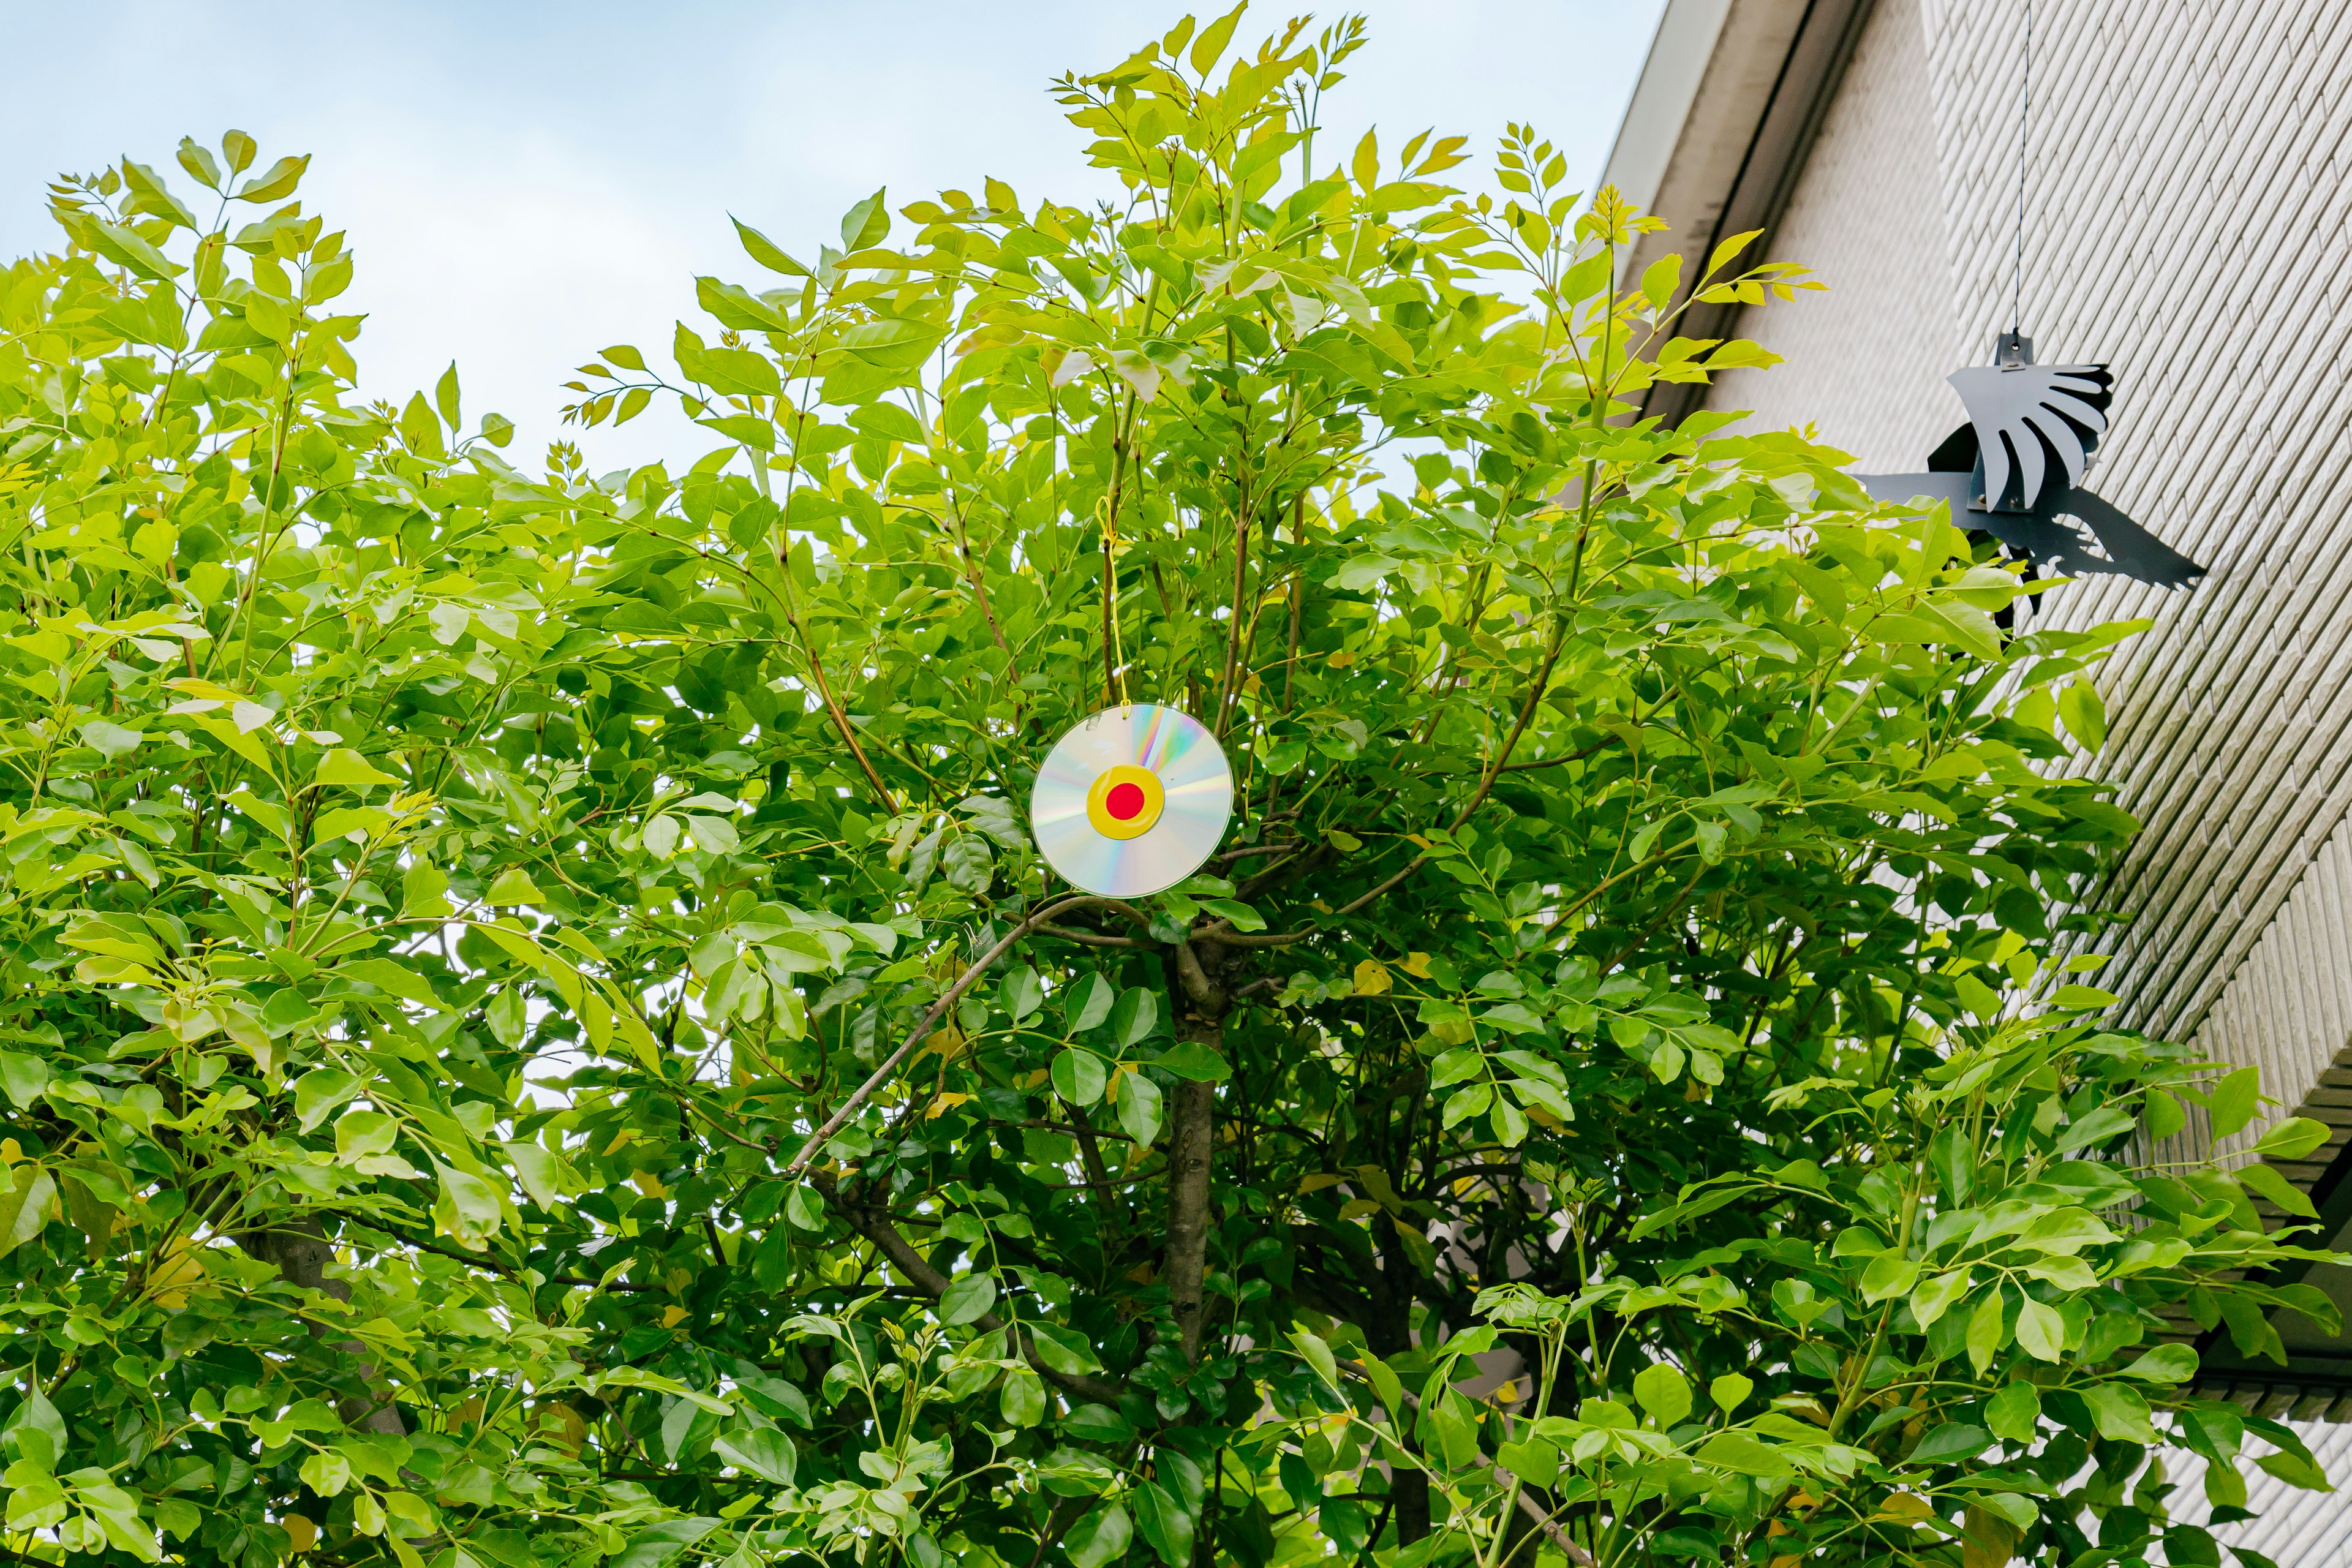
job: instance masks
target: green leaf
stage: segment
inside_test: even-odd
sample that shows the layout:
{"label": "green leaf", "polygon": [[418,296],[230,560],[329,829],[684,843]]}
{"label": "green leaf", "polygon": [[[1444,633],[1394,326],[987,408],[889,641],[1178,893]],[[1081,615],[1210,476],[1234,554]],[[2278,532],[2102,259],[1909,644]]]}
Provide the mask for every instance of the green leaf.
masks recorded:
{"label": "green leaf", "polygon": [[2037,1434],[2041,1405],[2037,1389],[2030,1382],[2017,1381],[2007,1384],[1987,1403],[1986,1425],[1994,1436],[2020,1447],[2031,1445]]}
{"label": "green leaf", "polygon": [[1899,1252],[1887,1251],[1874,1257],[1864,1271],[1861,1280],[1864,1300],[1874,1304],[1910,1291],[1921,1269],[1917,1261],[1905,1258]]}
{"label": "green leaf", "polygon": [[[2284,1449],[2254,1458],[2256,1466],[2271,1476],[2298,1489],[2318,1491],[2331,1491],[2336,1489],[2324,1471],[2307,1454]],[[2238,1554],[2242,1559],[2247,1554],[2239,1551]]]}
{"label": "green leaf", "polygon": [[1339,1386],[1336,1361],[1328,1346],[1323,1340],[1307,1331],[1302,1329],[1292,1331],[1289,1337],[1303,1357],[1323,1381],[1336,1391]]}
{"label": "green leaf", "polygon": [[554,1153],[534,1143],[509,1142],[501,1144],[515,1167],[517,1177],[532,1201],[544,1210],[554,1211],[562,1204],[562,1163]]}
{"label": "green leaf", "polygon": [[795,1186],[788,1195],[784,1206],[785,1216],[792,1226],[804,1231],[816,1232],[824,1229],[826,1222],[824,1205],[817,1195],[806,1186]]}
{"label": "green leaf", "polygon": [[2210,1091],[2209,1103],[2211,1135],[2217,1139],[2230,1137],[2248,1124],[2260,1108],[2259,1071],[2249,1066],[2229,1073]]}
{"label": "green leaf", "polygon": [[0,1430],[5,1433],[8,1450],[43,1472],[53,1472],[59,1468],[67,1448],[67,1429],[59,1413],[37,1385],[27,1389]]}
{"label": "green leaf", "polygon": [[301,1131],[307,1133],[315,1130],[334,1109],[355,1097],[365,1086],[362,1080],[346,1070],[321,1068],[305,1074],[294,1086],[294,1102]]}
{"label": "green leaf", "polygon": [[1721,1432],[1709,1438],[1694,1456],[1700,1463],[1743,1474],[1758,1476],[1790,1476],[1799,1467],[1775,1448],[1740,1432]]}
{"label": "green leaf", "polygon": [[1005,1373],[1000,1391],[1000,1414],[1007,1427],[1023,1428],[1037,1425],[1045,1416],[1045,1399],[1043,1383],[1034,1373],[1015,1371]]}
{"label": "green leaf", "polygon": [[1535,1486],[1549,1488],[1555,1484],[1559,1475],[1561,1457],[1558,1448],[1549,1442],[1530,1438],[1525,1441],[1502,1443],[1497,1449],[1496,1463],[1512,1476]]}
{"label": "green leaf", "polygon": [[789,1487],[793,1483],[796,1468],[796,1449],[787,1434],[772,1426],[725,1431],[712,1440],[712,1450],[721,1458],[772,1485]]}
{"label": "green leaf", "polygon": [[1174,1076],[1192,1081],[1221,1082],[1231,1077],[1231,1068],[1222,1057],[1206,1046],[1197,1041],[1184,1041],[1153,1059],[1152,1064]]}
{"label": "green leaf", "polygon": [[2095,753],[2104,747],[2106,732],[2104,707],[2095,689],[2088,679],[2076,679],[2058,694],[2057,710],[2068,731],[2085,751]]}
{"label": "green leaf", "polygon": [[1087,1509],[1064,1540],[1075,1568],[1100,1568],[1126,1554],[1132,1534],[1130,1521],[1123,1506],[1117,1501],[1098,1502]]}
{"label": "green leaf", "polygon": [[1194,1522],[1180,1499],[1155,1480],[1147,1480],[1129,1495],[1136,1511],[1136,1523],[1145,1540],[1168,1568],[1190,1568],[1193,1554]]}
{"label": "green leaf", "polygon": [[509,866],[500,872],[484,894],[485,901],[494,905],[531,905],[544,902],[544,898],[529,873],[520,866]]}
{"label": "green leaf", "polygon": [[2137,1390],[2116,1383],[2077,1387],[2075,1391],[2089,1407],[2101,1436],[2150,1446],[2158,1441],[2147,1400]]}
{"label": "green leaf", "polygon": [[1082,1033],[1098,1026],[1108,1018],[1118,993],[1115,983],[1102,973],[1095,973],[1084,976],[1065,995],[1066,1028],[1070,1034]]}
{"label": "green leaf", "polygon": [[975,1272],[957,1279],[950,1282],[940,1301],[940,1314],[942,1323],[956,1325],[973,1322],[992,1310],[997,1299],[997,1288],[992,1276]]}
{"label": "green leaf", "polygon": [[1965,1205],[1972,1190],[1978,1155],[1973,1144],[1958,1125],[1946,1126],[1929,1142],[1928,1159],[1948,1200],[1954,1205]]}
{"label": "green leaf", "polygon": [[480,1244],[497,1232],[502,1216],[499,1193],[483,1178],[436,1162],[441,1194],[433,1208],[436,1222],[442,1231],[469,1244]]}
{"label": "green leaf", "polygon": [[886,202],[887,190],[878,190],[870,196],[853,205],[842,220],[841,234],[845,252],[853,253],[867,249],[878,244],[888,233],[890,219]]}
{"label": "green leaf", "polygon": [[210,151],[194,142],[192,138],[183,137],[176,154],[182,167],[206,187],[217,191],[221,189],[224,174]]}
{"label": "green leaf", "polygon": [[1252,906],[1234,900],[1213,898],[1201,901],[1203,909],[1231,922],[1237,931],[1247,932],[1265,930],[1266,921]]}
{"label": "green leaf", "polygon": [[1045,994],[1038,974],[1033,967],[1024,964],[1017,966],[1008,973],[1000,989],[1000,1003],[1007,1014],[1017,1021],[1026,1019],[1042,1010]]}
{"label": "green leaf", "polygon": [[82,236],[93,249],[104,258],[152,280],[165,281],[182,275],[186,268],[170,260],[151,243],[128,227],[90,216],[83,220]]}
{"label": "green leaf", "polygon": [[2104,1142],[2137,1129],[2137,1121],[2129,1111],[2117,1105],[2104,1105],[2070,1123],[2060,1134],[2055,1144],[2056,1152],[2064,1152]]}
{"label": "green leaf", "polygon": [[1742,232],[1729,237],[1718,244],[1709,256],[1704,275],[1710,277],[1739,254],[1764,231],[1760,229]]}
{"label": "green leaf", "polygon": [[2238,1168],[2232,1173],[2241,1184],[2248,1190],[2268,1200],[2284,1213],[2305,1218],[2318,1218],[2317,1211],[2307,1195],[2287,1180],[2284,1174],[2267,1164],[2254,1163]]}
{"label": "green leaf", "polygon": [[2045,1362],[2056,1363],[2063,1353],[2064,1328],[2063,1319],[2055,1309],[2029,1296],[2023,1300],[2015,1329],[2018,1342],[2029,1354]]}
{"label": "green leaf", "polygon": [[746,253],[762,267],[786,276],[810,277],[810,270],[786,254],[759,231],[730,216]]}
{"label": "green leaf", "polygon": [[1912,1293],[1910,1302],[1913,1315],[1922,1330],[1929,1328],[1964,1296],[1971,1282],[1970,1271],[1964,1268],[1933,1277],[1920,1283]]}
{"label": "green leaf", "polygon": [[311,1490],[323,1497],[332,1497],[340,1494],[349,1483],[352,1474],[349,1461],[340,1453],[329,1450],[315,1452],[304,1458],[298,1469],[299,1477]]}
{"label": "green leaf", "polygon": [[30,1110],[45,1091],[51,1079],[51,1070],[47,1063],[40,1058],[15,1052],[0,1051],[0,1089],[4,1089],[11,1102],[20,1110]]}
{"label": "green leaf", "polygon": [[1075,1331],[1040,1322],[1030,1322],[1026,1326],[1038,1360],[1049,1369],[1066,1375],[1081,1375],[1100,1373],[1102,1367],[1087,1338]]}
{"label": "green leaf", "polygon": [[370,984],[394,996],[443,1011],[448,1010],[426,981],[413,970],[388,959],[370,958],[348,962],[338,966],[338,973],[344,977]]}
{"label": "green leaf", "polygon": [[79,724],[79,728],[86,742],[110,759],[126,755],[137,749],[145,740],[144,733],[102,720],[89,720]]}
{"label": "green leaf", "polygon": [[1990,1435],[1983,1428],[1960,1423],[1945,1423],[1928,1431],[1907,1458],[1910,1464],[1947,1463],[1975,1458],[1991,1443]]}
{"label": "green leaf", "polygon": [[[1132,987],[1121,993],[1108,1017],[1108,1026],[1117,1043],[1123,1047],[1130,1047],[1139,1044],[1157,1029],[1160,1015],[1158,995],[1153,991],[1141,987]],[[1167,1065],[1164,1057],[1160,1065]]]}
{"label": "green leaf", "polygon": [[2195,1377],[2200,1363],[2196,1351],[2186,1343],[2168,1343],[2156,1346],[2139,1357],[2130,1365],[2121,1369],[2121,1375],[2155,1383],[2178,1384],[2189,1382]]}
{"label": "green leaf", "polygon": [[2306,1159],[2327,1142],[2333,1131],[2326,1123],[2305,1118],[2295,1117],[2283,1120],[2266,1131],[2252,1151],[2259,1158],[2294,1162]]}
{"label": "green leaf", "polygon": [[1375,553],[1352,557],[1342,563],[1325,581],[1325,585],[1350,592],[1363,592],[1374,588],[1401,564],[1395,558]]}
{"label": "green leaf", "polygon": [[1640,291],[1647,300],[1652,310],[1662,310],[1671,305],[1679,291],[1682,258],[1678,252],[1664,257],[1645,269],[1640,283]]}
{"label": "green leaf", "polygon": [[1159,1086],[1141,1074],[1130,1072],[1121,1076],[1118,1081],[1118,1108],[1121,1126],[1139,1147],[1148,1147],[1156,1140],[1162,1118],[1162,1098]]}
{"label": "green leaf", "polygon": [[1678,1370],[1663,1363],[1654,1363],[1634,1375],[1633,1385],[1634,1396],[1661,1429],[1670,1428],[1681,1423],[1692,1408],[1693,1395],[1688,1382]]}
{"label": "green leaf", "polygon": [[1206,79],[1223,54],[1246,7],[1245,2],[1202,28],[1192,46],[1187,59],[1197,76]]}
{"label": "green leaf", "polygon": [[257,203],[278,200],[292,193],[308,166],[310,156],[306,155],[280,157],[268,170],[248,181],[235,193],[236,199]]}
{"label": "green leaf", "polygon": [[1752,1380],[1740,1373],[1727,1373],[1715,1378],[1709,1384],[1710,1397],[1718,1408],[1727,1415],[1735,1411],[1748,1400],[1755,1386]]}
{"label": "green leaf", "polygon": [[667,1520],[638,1529],[629,1535],[626,1547],[608,1561],[608,1568],[667,1568],[688,1548],[721,1524],[717,1518],[697,1518]]}
{"label": "green leaf", "polygon": [[1979,1377],[1986,1373],[2009,1336],[2005,1322],[2005,1310],[2000,1290],[1997,1289],[1987,1292],[1971,1313],[1965,1336],[1965,1346],[1972,1367]]}
{"label": "green leaf", "polygon": [[1090,1106],[1103,1095],[1108,1075],[1105,1062],[1091,1052],[1079,1049],[1066,1049],[1058,1053],[1051,1065],[1050,1079],[1055,1092],[1071,1104],[1077,1106]]}

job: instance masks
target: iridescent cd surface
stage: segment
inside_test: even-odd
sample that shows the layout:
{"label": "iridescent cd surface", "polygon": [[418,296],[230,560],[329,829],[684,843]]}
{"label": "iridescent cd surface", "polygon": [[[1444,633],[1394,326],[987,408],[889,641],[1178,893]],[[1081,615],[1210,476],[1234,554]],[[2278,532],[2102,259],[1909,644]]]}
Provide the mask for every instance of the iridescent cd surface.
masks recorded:
{"label": "iridescent cd surface", "polygon": [[[1166,889],[1189,878],[1218,848],[1229,821],[1233,786],[1226,760],[1215,739],[1195,720],[1173,709],[1155,704],[1135,704],[1099,711],[1078,722],[1055,743],[1039,771],[1032,799],[1032,828],[1040,850],[1056,872],[1081,890],[1113,897],[1139,897]],[[1115,837],[1097,828],[1088,805],[1098,782],[1110,771],[1139,768],[1157,777],[1162,797],[1150,828],[1131,837]],[[1148,808],[1135,784],[1116,780],[1105,797],[1116,816]],[[1094,812],[1106,810],[1105,800],[1096,800]]]}

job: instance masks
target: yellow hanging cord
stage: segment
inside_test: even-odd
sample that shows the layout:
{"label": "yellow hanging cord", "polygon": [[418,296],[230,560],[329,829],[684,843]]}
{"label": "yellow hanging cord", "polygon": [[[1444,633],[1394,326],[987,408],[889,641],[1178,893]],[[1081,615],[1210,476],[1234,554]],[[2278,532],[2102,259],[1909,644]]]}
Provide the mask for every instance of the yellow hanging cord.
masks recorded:
{"label": "yellow hanging cord", "polygon": [[[1117,597],[1116,537],[1108,498],[1099,503],[1104,573],[1105,618],[1109,634],[1117,700],[1122,707],[1132,705],[1127,686],[1126,667]],[[1113,682],[1106,680],[1106,702],[1112,700]]]}

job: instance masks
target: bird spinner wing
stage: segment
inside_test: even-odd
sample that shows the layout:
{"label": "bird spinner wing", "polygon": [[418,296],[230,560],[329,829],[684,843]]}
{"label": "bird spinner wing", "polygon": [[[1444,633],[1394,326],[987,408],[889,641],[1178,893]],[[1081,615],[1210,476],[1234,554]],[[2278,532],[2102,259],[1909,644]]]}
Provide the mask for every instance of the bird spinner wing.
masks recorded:
{"label": "bird spinner wing", "polygon": [[2018,365],[1967,368],[1948,378],[1961,397],[1977,435],[1985,476],[1984,504],[1992,510],[2032,510],[2040,500],[2052,465],[2063,471],[2068,487],[2081,484],[2092,455],[2107,426],[2105,411],[2112,400],[2113,377],[2104,365]]}

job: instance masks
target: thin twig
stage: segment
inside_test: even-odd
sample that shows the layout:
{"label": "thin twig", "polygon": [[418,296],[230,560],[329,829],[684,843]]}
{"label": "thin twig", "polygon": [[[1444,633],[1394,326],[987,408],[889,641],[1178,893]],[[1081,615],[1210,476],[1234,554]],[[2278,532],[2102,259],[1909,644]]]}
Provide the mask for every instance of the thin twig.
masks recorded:
{"label": "thin twig", "polygon": [[839,1109],[813,1133],[803,1147],[782,1173],[785,1181],[798,1180],[819,1148],[881,1087],[919,1043],[930,1035],[940,1019],[988,969],[1017,942],[1048,923],[1053,916],[1084,908],[1115,908],[1139,921],[1145,917],[1117,900],[1080,894],[1049,905],[1029,915],[965,971],[932,1005],[902,1043]]}

